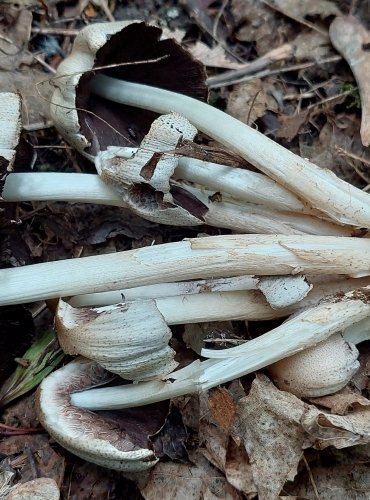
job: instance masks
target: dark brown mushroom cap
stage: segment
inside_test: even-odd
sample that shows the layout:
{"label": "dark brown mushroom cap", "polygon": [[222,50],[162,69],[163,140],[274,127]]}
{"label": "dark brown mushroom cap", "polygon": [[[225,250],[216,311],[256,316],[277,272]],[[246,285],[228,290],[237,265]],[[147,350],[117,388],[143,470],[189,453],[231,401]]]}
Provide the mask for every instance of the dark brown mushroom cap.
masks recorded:
{"label": "dark brown mushroom cap", "polygon": [[[86,43],[76,42],[72,55],[74,59],[73,70],[78,72],[76,55],[82,46],[81,58],[85,58],[80,70],[86,72],[80,77],[76,89],[75,104],[77,112],[80,131],[91,145],[84,151],[93,156],[99,151],[104,150],[110,145],[137,147],[158,114],[152,112],[114,103],[90,94],[87,83],[95,74],[87,70],[109,65],[130,64],[102,70],[104,74],[118,78],[158,87],[190,96],[203,101],[207,100],[206,72],[203,65],[197,61],[173,39],[169,38],[170,32],[163,36],[162,29],[140,22],[133,22],[122,28],[123,23],[109,23],[106,42],[96,51],[93,63],[88,69],[86,66]],[[65,60],[58,71],[56,81],[57,85],[63,85],[60,75],[67,75],[71,70]],[[94,30],[85,30],[83,32],[95,35]],[[116,32],[112,34],[115,24],[117,25]],[[138,65],[136,61],[144,61]],[[68,141],[68,131],[65,135]],[[70,81],[64,84],[71,85]],[[55,117],[52,108],[51,113]]]}
{"label": "dark brown mushroom cap", "polygon": [[36,400],[36,404],[39,420],[48,433],[62,446],[72,453],[86,460],[111,469],[134,472],[144,470],[153,466],[158,459],[150,448],[149,435],[154,434],[163,424],[168,412],[168,406],[151,405],[147,407],[133,410],[120,410],[120,419],[112,412],[105,412],[95,413],[72,405],[70,401],[71,393],[105,384],[111,380],[112,376],[97,364],[83,358],[79,358],[51,374],[43,381],[38,390]]}

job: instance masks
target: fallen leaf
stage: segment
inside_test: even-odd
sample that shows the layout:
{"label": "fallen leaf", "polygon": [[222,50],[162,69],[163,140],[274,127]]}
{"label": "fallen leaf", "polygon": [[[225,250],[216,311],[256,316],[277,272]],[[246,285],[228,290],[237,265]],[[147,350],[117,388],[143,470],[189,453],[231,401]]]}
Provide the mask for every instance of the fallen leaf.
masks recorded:
{"label": "fallen leaf", "polygon": [[146,500],[179,500],[189,499],[196,500],[216,500],[221,498],[228,500],[241,500],[241,495],[227,482],[222,473],[209,463],[199,450],[190,454],[191,464],[179,464],[172,462],[165,462],[159,463],[151,470],[148,482],[145,486],[140,488],[141,493]]}
{"label": "fallen leaf", "polygon": [[32,63],[33,59],[32,55],[26,50],[31,34],[32,12],[28,10],[16,7],[12,5],[2,5],[0,13],[1,17],[0,28],[0,70],[11,71],[18,69],[23,64],[28,65]]}
{"label": "fallen leaf", "polygon": [[275,500],[283,487],[286,481],[293,480],[297,472],[297,468],[303,454],[303,449],[308,446],[307,436],[301,425],[301,419],[305,410],[305,404],[299,399],[291,394],[280,391],[263,375],[257,375],[252,384],[250,393],[238,402],[238,414],[241,424],[244,444],[250,460],[254,481],[257,487],[259,496],[265,500]]}
{"label": "fallen leaf", "polygon": [[215,421],[217,425],[221,427],[225,432],[229,431],[234,422],[236,414],[236,404],[231,394],[225,389],[220,387],[209,391],[208,396],[208,402],[210,414],[211,418]]}
{"label": "fallen leaf", "polygon": [[345,416],[327,414],[318,410],[314,407],[310,407],[304,414],[302,418],[302,426],[315,440],[315,447],[319,449],[323,449],[329,446],[334,446],[339,449],[360,444],[366,444],[370,443],[370,408],[362,409],[351,413]]}
{"label": "fallen leaf", "polygon": [[6,500],[58,500],[60,497],[60,493],[59,488],[57,484],[53,479],[47,478],[38,478],[22,484],[18,484],[13,487],[8,495]]}
{"label": "fallen leaf", "polygon": [[345,415],[354,410],[359,409],[370,406],[370,401],[366,398],[356,393],[349,392],[345,389],[340,392],[332,395],[316,398],[311,398],[310,400],[313,404],[327,408],[334,414],[341,415]]}
{"label": "fallen leaf", "polygon": [[361,139],[364,146],[370,146],[370,84],[369,80],[370,68],[370,54],[369,50],[370,38],[370,32],[366,30],[359,20],[352,16],[338,17],[331,23],[329,34],[334,47],[342,54],[350,66],[358,85],[360,91],[362,116],[361,125]]}
{"label": "fallen leaf", "polygon": [[291,43],[294,48],[294,53],[295,59],[299,61],[304,60],[312,60],[319,61],[332,55],[334,55],[329,36],[326,34],[320,33],[314,30],[304,30],[298,34]]}
{"label": "fallen leaf", "polygon": [[65,468],[65,459],[52,448],[49,443],[49,437],[45,434],[33,434],[35,435],[12,436],[8,437],[0,443],[0,453],[8,457],[11,465],[17,469],[22,482],[28,481],[35,478],[35,473],[42,477],[47,477],[55,480],[59,486],[63,479]]}
{"label": "fallen leaf", "polygon": [[352,380],[353,385],[355,386],[358,391],[369,390],[370,388],[370,347],[369,343],[360,345],[359,349],[360,353],[359,357],[360,367],[355,375]]}
{"label": "fallen leaf", "polygon": [[289,142],[293,140],[298,134],[303,125],[307,123],[307,119],[309,115],[309,110],[305,110],[300,112],[292,115],[285,115],[281,114],[279,117],[279,121],[280,125],[279,129],[274,132],[274,136],[280,138],[286,138]]}
{"label": "fallen leaf", "polygon": [[275,48],[283,44],[293,37],[295,33],[289,20],[277,15],[275,11],[269,7],[261,0],[233,0],[231,4],[231,9],[236,27],[235,38],[241,42],[255,42],[258,56],[261,56],[270,51],[273,47]]}
{"label": "fallen leaf", "polygon": [[268,5],[290,18],[300,21],[306,24],[305,16],[318,16],[324,19],[332,15],[339,15],[342,13],[339,9],[333,2],[326,0],[311,0],[308,2],[298,2],[295,0],[262,0]]}
{"label": "fallen leaf", "polygon": [[247,66],[232,59],[226,52],[222,46],[218,44],[213,47],[210,47],[203,42],[197,41],[195,45],[188,47],[189,52],[193,55],[193,57],[202,62],[205,66],[212,67],[227,69],[239,69]]}
{"label": "fallen leaf", "polygon": [[[117,472],[97,466],[97,465],[77,459],[73,464],[70,471],[65,474],[63,483],[61,489],[63,499],[74,500],[97,500],[113,498],[125,498],[123,495],[122,497],[114,496],[118,487],[118,481],[122,481]],[[137,491],[135,491],[136,495],[132,498],[137,498]],[[126,498],[131,498],[127,496]]]}
{"label": "fallen leaf", "polygon": [[224,467],[224,471],[227,481],[238,490],[244,493],[249,498],[255,498],[257,491],[255,483],[253,479],[252,469],[249,458],[243,445],[238,445],[234,440],[230,440],[226,456],[226,461]]}
{"label": "fallen leaf", "polygon": [[307,453],[307,465],[301,468],[300,472],[293,483],[287,483],[284,488],[285,494],[296,495],[298,499],[345,500],[368,500],[370,488],[369,462],[370,456],[370,447],[362,445],[342,450],[338,450],[330,447],[320,452]]}
{"label": "fallen leaf", "polygon": [[179,461],[186,461],[187,459],[186,444],[189,437],[180,412],[175,406],[171,406],[170,410],[163,425],[155,434],[150,437],[155,453],[157,457],[168,457],[172,460]]}
{"label": "fallen leaf", "polygon": [[255,121],[258,118],[264,115],[268,110],[276,112],[278,111],[278,106],[276,101],[269,93],[269,83],[256,78],[256,80],[254,80],[238,84],[234,88],[229,94],[226,112],[232,116],[249,125]]}

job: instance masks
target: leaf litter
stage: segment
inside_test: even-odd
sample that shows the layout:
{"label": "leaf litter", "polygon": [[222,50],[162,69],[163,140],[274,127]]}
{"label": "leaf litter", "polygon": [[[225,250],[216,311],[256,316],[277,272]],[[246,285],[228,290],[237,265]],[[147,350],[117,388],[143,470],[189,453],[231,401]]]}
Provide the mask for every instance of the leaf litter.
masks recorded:
{"label": "leaf litter", "polygon": [[[201,395],[175,399],[174,404],[178,409],[174,424],[162,426],[159,445],[174,460],[164,459],[143,477],[124,477],[77,459],[50,441],[45,433],[3,437],[0,446],[0,498],[9,498],[13,487],[31,488],[38,479],[46,479],[61,490],[64,497],[78,500],[84,498],[196,498],[285,498],[366,499],[369,494],[369,357],[365,354],[351,390],[305,402],[276,388],[265,375],[251,376]],[[145,0],[136,0],[129,6],[106,2],[116,19],[139,16],[179,31],[177,39],[207,66],[209,80],[225,76],[227,71],[243,71],[247,81],[236,83],[241,74],[230,73],[227,86],[215,87],[211,94],[212,102],[243,121],[257,127],[294,151],[326,168],[333,168],[338,175],[362,189],[370,189],[368,139],[369,123],[367,63],[369,57],[365,10],[359,1],[350,12],[345,2],[309,2],[242,0],[214,3],[197,0],[182,3]],[[6,1],[1,6],[0,33],[0,91],[19,91],[23,100],[25,130],[21,136],[30,145],[36,160],[27,159],[21,168],[39,171],[63,170],[91,172],[88,163],[69,149],[48,122],[48,95],[40,98],[37,83],[50,79],[63,54],[70,50],[74,30],[92,22],[105,20],[104,5],[86,2],[59,2],[57,9],[53,2],[27,1],[16,4]],[[7,220],[13,220],[11,233],[0,225],[2,266],[97,254],[144,246],[153,242],[175,241],[198,234],[195,229],[169,228],[144,221],[118,208],[103,209],[98,206],[68,206],[62,203],[20,203]],[[3,413],[4,424],[14,428],[38,428],[32,398],[24,396]],[[350,37],[343,48],[334,29],[340,22],[356,26],[357,37]],[[50,316],[42,311],[35,319],[37,339],[50,325]],[[21,344],[14,353],[9,345],[2,350],[9,361],[16,357],[27,360],[26,345]],[[265,55],[286,45],[282,58],[263,60]],[[12,321],[3,323],[3,337],[14,339]],[[19,316],[25,332],[31,330],[28,317]],[[215,229],[204,227],[204,234],[215,234]],[[46,30],[57,27],[60,34],[49,34]],[[364,64],[357,64],[360,54],[366,59]],[[0,321],[6,317],[6,310],[0,310]],[[337,52],[344,57],[350,66],[344,65]],[[181,342],[181,331],[176,331],[177,342]],[[49,49],[54,44],[55,54]]]}

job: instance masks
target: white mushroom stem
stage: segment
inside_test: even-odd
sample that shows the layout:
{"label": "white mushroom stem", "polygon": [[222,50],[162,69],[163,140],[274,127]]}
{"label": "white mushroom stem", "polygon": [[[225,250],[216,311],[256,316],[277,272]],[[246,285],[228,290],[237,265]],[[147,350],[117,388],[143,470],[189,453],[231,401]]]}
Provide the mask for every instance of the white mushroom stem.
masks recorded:
{"label": "white mushroom stem", "polygon": [[[68,303],[73,307],[97,307],[116,304],[125,301],[130,301],[138,299],[155,299],[178,296],[180,295],[185,296],[193,294],[202,294],[206,292],[223,292],[247,290],[261,290],[261,278],[254,276],[237,276],[235,277],[201,280],[167,283],[163,283],[113,291],[79,295],[69,298]],[[317,301],[321,297],[326,297],[337,293],[350,291],[355,288],[369,285],[369,278],[363,278],[345,279],[344,277],[328,276],[309,276],[305,281],[314,288],[309,297],[318,294]],[[271,283],[283,277],[273,277],[268,279]],[[286,286],[284,282],[282,286]]]}
{"label": "white mushroom stem", "polygon": [[366,318],[353,324],[346,328],[343,332],[343,336],[347,341],[357,345],[362,342],[370,340],[370,318]]}
{"label": "white mushroom stem", "polygon": [[348,293],[337,302],[320,304],[313,308],[307,309],[293,317],[278,327],[265,334],[242,345],[221,351],[214,351],[207,349],[201,350],[204,356],[211,356],[216,359],[209,359],[203,362],[197,361],[178,371],[170,374],[166,379],[129,385],[97,389],[72,394],[71,401],[74,405],[93,410],[114,409],[143,405],[186,394],[206,390],[267,366],[273,363],[317,344],[337,332],[343,330],[353,324],[370,316],[370,305],[367,298],[370,288]]}
{"label": "white mushroom stem", "polygon": [[80,294],[122,289],[164,282],[246,275],[282,275],[286,274],[325,275],[346,274],[358,276],[370,275],[370,240],[366,239],[326,236],[245,235],[228,235],[193,239],[110,254],[31,265],[16,268],[0,269],[0,305],[14,304]]}
{"label": "white mushroom stem", "polygon": [[92,80],[91,90],[102,97],[117,102],[147,109],[160,113],[177,112],[183,115],[197,128],[237,153],[275,181],[296,194],[313,208],[319,210],[338,222],[365,228],[370,227],[370,206],[369,195],[335,176],[331,171],[325,170],[296,155],[250,127],[222,112],[204,103],[183,95],[156,88],[115,79],[99,74]]}
{"label": "white mushroom stem", "polygon": [[287,316],[304,307],[312,307],[330,296],[338,295],[348,292],[356,287],[369,285],[369,278],[328,281],[320,285],[314,286],[307,296],[298,302],[286,307],[278,309],[273,309],[265,299],[262,293],[257,290],[258,279],[250,277],[240,277],[222,280],[209,280],[209,282],[224,282],[226,286],[210,285],[204,289],[196,288],[196,283],[203,283],[207,281],[170,283],[140,287],[114,292],[106,292],[72,297],[68,304],[74,307],[99,307],[116,304],[123,301],[123,296],[127,301],[147,299],[154,299],[159,310],[168,325],[176,324],[245,319],[250,320],[267,320]]}
{"label": "white mushroom stem", "polygon": [[73,296],[68,302],[72,307],[89,307],[110,305],[125,301],[131,301],[137,299],[158,299],[167,297],[184,296],[194,294],[202,294],[206,292],[221,292],[247,290],[256,290],[259,279],[252,276],[236,276],[238,277],[201,280],[183,282],[163,283],[109,292],[103,292],[99,293]]}
{"label": "white mushroom stem", "polygon": [[[211,190],[226,193],[239,200],[249,203],[260,204],[276,210],[306,213],[313,212],[292,193],[264,175],[246,170],[207,162],[191,158],[179,157],[178,166],[174,174],[174,179],[181,179],[200,184]],[[115,190],[108,187],[98,176],[92,174],[31,172],[33,173],[12,173],[7,177],[3,192],[4,201],[67,201],[84,202],[88,201],[100,204],[122,205],[122,200]],[[121,148],[122,154],[129,158],[135,150],[131,148]]]}
{"label": "white mushroom stem", "polygon": [[32,201],[63,201],[102,204],[121,206],[126,206],[118,193],[103,182],[98,175],[92,174],[49,172],[28,172],[26,173],[12,173],[7,176],[3,190],[2,195],[3,200],[9,202]]}
{"label": "white mushroom stem", "polygon": [[[351,227],[344,227],[319,218],[303,214],[294,215],[280,211],[270,207],[266,207],[225,197],[222,202],[211,202],[209,198],[213,193],[194,188],[181,183],[181,187],[194,195],[208,207],[208,212],[205,216],[204,223],[241,232],[272,234],[307,234],[351,236]],[[3,200],[8,202],[21,201],[59,201],[104,204],[129,208],[117,191],[111,188],[96,175],[92,174],[66,173],[12,173],[7,176],[2,194]]]}
{"label": "white mushroom stem", "polygon": [[[60,345],[66,354],[81,355],[96,362],[109,371],[119,375],[124,379],[140,381],[162,378],[175,370],[177,364],[174,358],[174,351],[167,345],[172,335],[168,325],[243,319],[250,320],[270,319],[289,315],[301,307],[311,307],[327,296],[321,288],[303,299],[298,282],[303,282],[299,276],[280,278],[268,278],[268,282],[275,282],[275,292],[280,302],[274,310],[274,295],[268,294],[266,301],[260,291],[244,291],[212,292],[161,298],[141,299],[95,308],[75,308],[60,298],[55,315],[55,325]],[[344,292],[343,285],[361,285],[354,280],[338,280],[336,289],[332,283],[330,291],[336,297]],[[368,279],[358,281],[370,284]],[[346,369],[343,375],[348,376]],[[272,300],[271,307],[268,299]]]}
{"label": "white mushroom stem", "polygon": [[278,211],[271,208],[250,203],[241,202],[238,200],[222,196],[222,201],[217,201],[211,202],[213,192],[201,190],[190,186],[182,185],[182,187],[195,196],[206,205],[209,210],[205,217],[205,223],[218,227],[228,228],[238,232],[242,232],[266,234],[307,234],[341,236],[351,236],[353,232],[353,228],[349,225],[344,227],[329,221],[311,215],[301,214],[294,214],[290,212]]}

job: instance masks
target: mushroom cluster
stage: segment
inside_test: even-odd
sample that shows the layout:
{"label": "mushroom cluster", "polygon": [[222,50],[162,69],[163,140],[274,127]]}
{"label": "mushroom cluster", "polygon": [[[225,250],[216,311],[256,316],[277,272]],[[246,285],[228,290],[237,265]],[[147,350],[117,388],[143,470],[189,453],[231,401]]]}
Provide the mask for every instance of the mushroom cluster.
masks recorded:
{"label": "mushroom cluster", "polygon": [[[77,36],[71,55],[59,66],[50,114],[65,140],[96,164],[97,174],[7,173],[1,195],[5,201],[34,200],[64,200],[123,206],[152,221],[183,226],[208,224],[233,230],[234,235],[203,237],[111,254],[0,270],[0,305],[58,298],[55,323],[61,348],[78,358],[46,378],[39,388],[37,399],[40,421],[57,442],[83,458],[116,470],[139,471],[154,465],[158,459],[149,444],[133,439],[92,410],[111,410],[155,403],[180,395],[206,390],[265,367],[278,387],[304,398],[331,394],[345,387],[359,368],[357,344],[370,338],[370,209],[369,195],[268,139],[255,130],[206,104],[205,69],[159,28],[139,22],[90,25]],[[202,348],[203,357],[178,370],[172,345],[170,325],[227,320],[279,319],[286,320],[271,331],[235,347],[218,350]],[[198,129],[224,146],[224,162],[209,161],[194,142]],[[96,389],[119,376],[125,383]],[[81,440],[82,426],[90,438]],[[250,163],[262,173],[247,169]]]}

